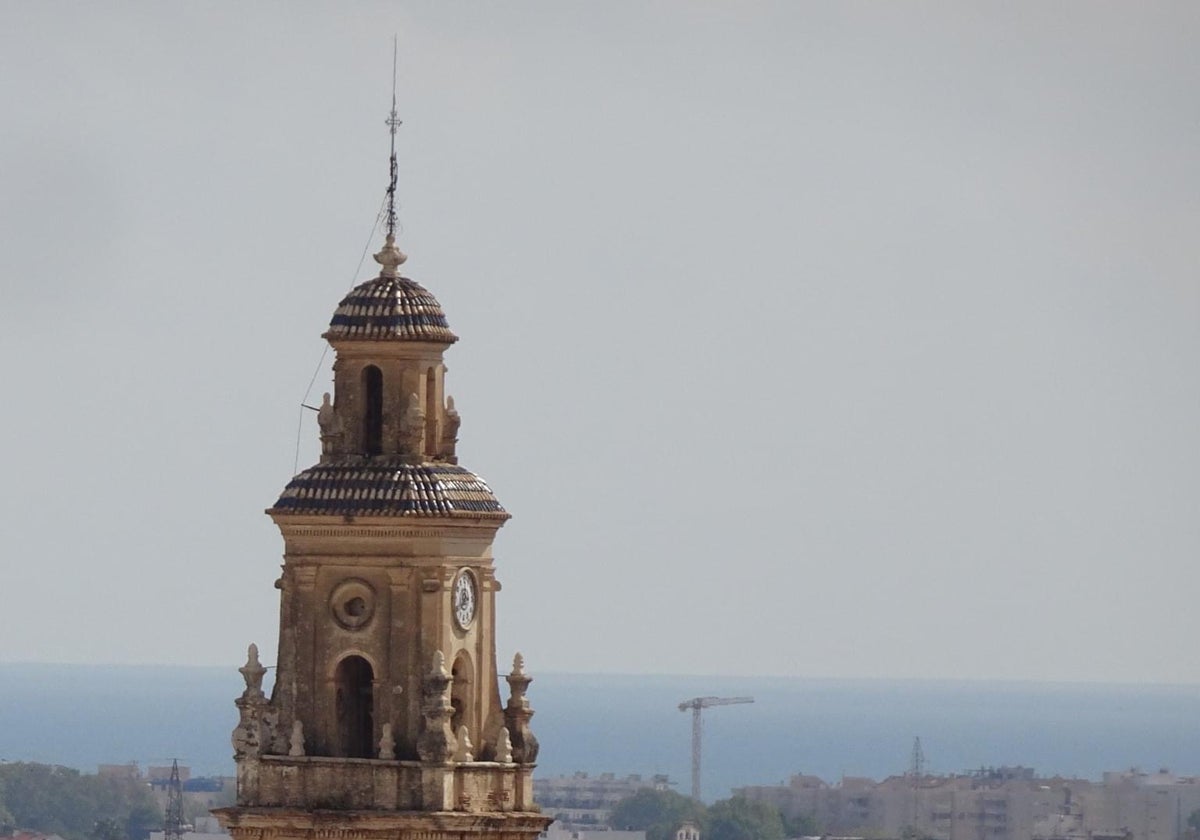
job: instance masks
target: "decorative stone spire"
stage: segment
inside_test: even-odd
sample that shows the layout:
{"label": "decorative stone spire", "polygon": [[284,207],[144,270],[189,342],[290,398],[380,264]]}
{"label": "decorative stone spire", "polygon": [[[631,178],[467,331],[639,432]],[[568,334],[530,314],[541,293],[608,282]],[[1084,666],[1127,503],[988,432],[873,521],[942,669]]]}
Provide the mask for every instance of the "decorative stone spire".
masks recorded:
{"label": "decorative stone spire", "polygon": [[390,722],[382,724],[378,757],[382,760],[390,761],[395,759],[395,740],[393,732],[392,724]]}
{"label": "decorative stone spire", "polygon": [[396,245],[394,235],[389,233],[386,238],[385,243],[381,251],[373,255],[376,262],[382,266],[379,276],[393,278],[398,276],[398,267],[406,261],[407,257]]}
{"label": "decorative stone spire", "polygon": [[264,695],[261,688],[266,669],[260,662],[257,646],[253,643],[248,646],[248,655],[246,664],[238,669],[245,681],[246,687],[242,697],[246,699],[263,699]]}
{"label": "decorative stone spire", "polygon": [[533,678],[525,673],[523,656],[518,652],[514,657],[512,672],[506,678],[510,688],[510,699],[504,711],[505,722],[511,741],[512,760],[519,764],[535,764],[539,749],[539,744],[530,727],[529,723],[534,713],[526,696],[527,689]]}
{"label": "decorative stone spire", "polygon": [[288,755],[291,757],[301,757],[305,755],[305,740],[302,721],[298,719],[293,721],[289,743],[289,750]]}
{"label": "decorative stone spire", "polygon": [[457,745],[451,726],[453,711],[448,695],[452,678],[446,671],[444,654],[438,649],[433,656],[432,668],[423,681],[423,708],[424,726],[417,743],[417,751],[421,760],[428,763],[442,764],[451,760]]}
{"label": "decorative stone spire", "polygon": [[468,730],[465,725],[460,725],[457,734],[456,748],[452,759],[457,762],[471,762],[474,760],[473,751],[473,745],[470,740]]}
{"label": "decorative stone spire", "polygon": [[[246,687],[243,693],[235,702],[239,712],[239,722],[230,736],[236,759],[240,760],[248,757],[253,760],[270,746],[271,735],[268,724],[268,702],[261,688],[266,669],[259,661],[257,646],[250,643],[246,664],[238,669],[245,681]],[[253,778],[253,770],[247,765],[239,765],[239,776],[245,776],[248,772]]]}
{"label": "decorative stone spire", "polygon": [[507,727],[501,727],[497,743],[496,756],[496,760],[501,763],[509,764],[513,763],[513,748],[509,732]]}

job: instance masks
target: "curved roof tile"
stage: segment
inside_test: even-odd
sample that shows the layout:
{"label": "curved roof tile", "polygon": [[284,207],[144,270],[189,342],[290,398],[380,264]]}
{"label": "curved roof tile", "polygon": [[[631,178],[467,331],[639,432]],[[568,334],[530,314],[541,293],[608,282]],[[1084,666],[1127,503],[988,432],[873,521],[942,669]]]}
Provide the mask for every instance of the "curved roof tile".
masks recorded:
{"label": "curved roof tile", "polygon": [[417,282],[405,277],[389,277],[381,275],[357,286],[340,302],[324,337],[328,339],[426,341],[452,343],[458,339],[449,328],[445,314],[436,298]]}
{"label": "curved roof tile", "polygon": [[458,465],[435,463],[413,464],[394,459],[366,462],[355,460],[320,464],[301,472],[290,481],[269,513],[299,514],[304,515],[440,517],[507,520],[510,516],[502,507],[485,481],[470,471]]}

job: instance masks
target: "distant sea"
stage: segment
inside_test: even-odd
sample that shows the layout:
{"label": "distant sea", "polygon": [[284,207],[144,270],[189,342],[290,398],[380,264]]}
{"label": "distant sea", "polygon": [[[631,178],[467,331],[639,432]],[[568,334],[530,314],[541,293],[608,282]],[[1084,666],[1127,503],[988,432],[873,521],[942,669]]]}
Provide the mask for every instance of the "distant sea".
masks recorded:
{"label": "distant sea", "polygon": [[[726,796],[733,786],[780,783],[796,772],[812,773],[832,782],[844,775],[880,778],[908,770],[914,736],[920,736],[928,771],[949,773],[986,766],[1026,765],[1043,773],[1098,778],[1104,770],[1169,767],[1179,773],[1200,774],[1200,686],[1170,686],[658,676],[537,673],[529,695],[536,713],[532,725],[542,744],[537,777],[575,772],[667,773],[686,794],[690,785],[690,714],[678,711],[678,702],[698,695],[750,695],[756,703],[710,709],[705,713],[704,795],[709,801]],[[235,668],[76,666],[0,663],[0,760],[57,763],[92,772],[99,763],[161,764],[177,757],[197,775],[231,775],[233,768],[228,736],[237,719],[233,701],[244,686]]]}

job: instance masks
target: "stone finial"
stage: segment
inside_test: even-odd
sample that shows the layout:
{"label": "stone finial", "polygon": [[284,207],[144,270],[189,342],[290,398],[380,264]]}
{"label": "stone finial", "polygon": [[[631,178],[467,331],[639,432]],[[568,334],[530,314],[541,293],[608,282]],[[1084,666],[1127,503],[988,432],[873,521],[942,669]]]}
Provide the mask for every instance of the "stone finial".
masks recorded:
{"label": "stone finial", "polygon": [[379,745],[379,759],[391,761],[395,759],[395,740],[393,735],[392,724],[386,721],[381,728],[381,737]]}
{"label": "stone finial", "polygon": [[407,257],[396,246],[394,236],[389,233],[386,238],[385,243],[381,251],[373,255],[376,262],[381,265],[380,277],[398,277],[398,267],[406,261]]}
{"label": "stone finial", "polygon": [[423,729],[417,740],[417,753],[423,762],[442,764],[451,760],[456,748],[454,734],[451,727],[453,708],[449,699],[451,677],[446,671],[444,654],[438,649],[432,657],[432,668],[422,682],[422,713],[424,720]]}
{"label": "stone finial", "polygon": [[399,438],[399,450],[403,455],[416,456],[422,455],[421,448],[422,440],[425,430],[425,414],[421,406],[420,399],[416,393],[410,393],[405,409],[400,419]]}
{"label": "stone finial", "polygon": [[509,764],[513,763],[513,749],[510,735],[507,727],[501,727],[497,741],[496,760],[501,763]]}
{"label": "stone finial", "polygon": [[456,740],[456,746],[452,760],[456,762],[469,762],[473,761],[473,746],[470,740],[468,731],[466,725],[461,725],[458,730]]}
{"label": "stone finial", "polygon": [[293,757],[303,757],[305,754],[305,740],[302,723],[298,718],[292,722],[288,756]]}
{"label": "stone finial", "polygon": [[239,669],[245,681],[246,689],[235,701],[239,714],[239,721],[231,735],[231,740],[237,760],[256,757],[269,748],[272,735],[268,725],[269,707],[261,687],[266,668],[259,662],[257,646],[251,643],[248,648],[247,663]]}
{"label": "stone finial", "polygon": [[529,723],[534,713],[526,696],[527,689],[533,678],[525,672],[523,656],[517,652],[513,662],[513,671],[505,678],[510,688],[510,698],[504,710],[505,724],[511,737],[513,760],[519,764],[530,765],[535,763],[539,748],[539,744],[530,727]]}
{"label": "stone finial", "polygon": [[249,698],[260,698],[264,696],[261,688],[263,679],[267,669],[261,665],[256,644],[251,643],[248,648],[247,664],[238,669],[245,681],[246,687],[242,697]]}

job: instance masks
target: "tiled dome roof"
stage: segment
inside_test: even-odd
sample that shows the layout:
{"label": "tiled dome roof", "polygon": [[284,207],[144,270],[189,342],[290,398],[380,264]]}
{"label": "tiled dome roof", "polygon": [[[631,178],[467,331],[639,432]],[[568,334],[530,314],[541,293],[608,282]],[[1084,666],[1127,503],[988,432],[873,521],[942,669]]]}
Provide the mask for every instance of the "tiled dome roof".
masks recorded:
{"label": "tiled dome roof", "polygon": [[439,517],[504,520],[510,517],[500,504],[484,480],[461,466],[439,463],[411,464],[398,459],[366,462],[355,460],[320,464],[299,473],[290,481],[269,513],[285,513],[305,515]]}
{"label": "tiled dome roof", "polygon": [[422,286],[409,278],[382,275],[356,286],[339,304],[324,337],[328,339],[424,341],[451,343],[458,339],[450,330],[446,317],[437,299]]}

